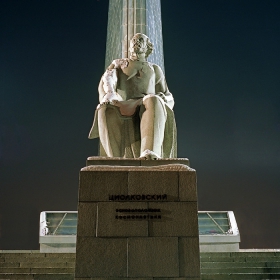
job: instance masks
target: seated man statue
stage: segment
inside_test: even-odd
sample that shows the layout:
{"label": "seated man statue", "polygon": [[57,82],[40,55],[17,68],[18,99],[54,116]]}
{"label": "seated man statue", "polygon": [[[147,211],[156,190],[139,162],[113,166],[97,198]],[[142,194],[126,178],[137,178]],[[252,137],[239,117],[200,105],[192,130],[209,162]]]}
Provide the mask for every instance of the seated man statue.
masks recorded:
{"label": "seated man statue", "polygon": [[161,69],[158,65],[148,62],[147,58],[154,48],[146,35],[138,33],[133,36],[130,42],[130,57],[121,59],[114,60],[102,76],[99,86],[99,97],[100,103],[97,107],[95,114],[93,125],[89,134],[90,139],[100,137],[100,155],[110,157],[135,158],[151,159],[166,158],[173,158],[177,156],[176,127],[174,115],[172,109],[174,105],[174,99],[167,86],[164,75]]}

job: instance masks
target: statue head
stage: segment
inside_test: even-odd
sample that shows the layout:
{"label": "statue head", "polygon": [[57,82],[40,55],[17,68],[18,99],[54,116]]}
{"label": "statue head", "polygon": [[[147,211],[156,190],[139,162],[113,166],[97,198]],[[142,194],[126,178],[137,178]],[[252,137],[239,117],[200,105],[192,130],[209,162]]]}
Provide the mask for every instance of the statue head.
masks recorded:
{"label": "statue head", "polygon": [[140,54],[145,54],[145,58],[146,58],[152,53],[153,49],[153,45],[150,41],[148,37],[145,34],[137,33],[131,38],[129,50],[130,52],[130,58],[134,60],[138,58]]}

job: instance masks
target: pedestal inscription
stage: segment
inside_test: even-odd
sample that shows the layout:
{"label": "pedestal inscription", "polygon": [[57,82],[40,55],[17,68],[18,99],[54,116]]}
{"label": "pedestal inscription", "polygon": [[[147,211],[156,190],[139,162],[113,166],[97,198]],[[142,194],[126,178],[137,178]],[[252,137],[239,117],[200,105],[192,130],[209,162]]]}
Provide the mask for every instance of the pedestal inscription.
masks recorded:
{"label": "pedestal inscription", "polygon": [[199,245],[198,234],[196,180],[196,171],[183,164],[172,164],[159,166],[88,166],[82,169],[80,173],[76,264],[75,279],[146,279],[200,279]]}

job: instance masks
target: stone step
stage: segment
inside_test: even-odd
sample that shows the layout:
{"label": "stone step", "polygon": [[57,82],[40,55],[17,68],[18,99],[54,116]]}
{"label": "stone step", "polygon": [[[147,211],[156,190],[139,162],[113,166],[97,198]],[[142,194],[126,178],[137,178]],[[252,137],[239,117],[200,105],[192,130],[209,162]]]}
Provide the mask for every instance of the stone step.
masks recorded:
{"label": "stone step", "polygon": [[201,273],[205,274],[224,273],[231,273],[229,274],[240,273],[246,274],[249,273],[254,273],[258,274],[261,273],[265,273],[280,274],[280,268],[259,267],[236,267],[232,268],[226,267],[228,268],[205,268],[201,269]]}
{"label": "stone step", "polygon": [[1,279],[20,280],[74,280],[74,274],[33,274],[0,274],[0,279],[3,280]]}
{"label": "stone step", "polygon": [[251,273],[243,274],[245,273],[227,274],[218,273],[216,274],[202,274],[201,276],[201,280],[265,280],[274,279],[279,280],[280,278],[280,274],[268,274],[260,273],[262,274]]}
{"label": "stone step", "polygon": [[70,258],[75,259],[76,255],[75,253],[43,253],[37,252],[39,253],[0,253],[0,258],[18,258],[16,257],[25,258],[62,258]]}
{"label": "stone step", "polygon": [[277,262],[201,262],[201,267],[202,269],[207,268],[239,268],[246,267],[250,268],[257,267],[263,267],[261,268],[267,267],[265,268],[272,267],[276,267],[280,268],[280,260]]}
{"label": "stone step", "polygon": [[261,249],[254,251],[249,251],[251,250],[246,251],[241,249],[240,251],[236,252],[201,252],[200,254],[206,257],[209,257],[213,256],[218,255],[222,257],[230,256],[232,257],[236,256],[240,256],[240,255],[248,257],[249,256],[273,256],[280,256],[280,250],[275,249],[271,249],[271,251],[262,251]]}
{"label": "stone step", "polygon": [[[280,272],[280,267],[215,267],[203,268],[202,266],[201,271],[202,275],[203,274],[224,273],[274,273],[279,274]],[[30,274],[35,273],[39,274],[52,273],[74,273],[74,266],[65,268],[66,267],[60,268],[62,267],[45,267],[43,266],[35,268],[35,267],[31,268],[13,267],[7,267],[3,266],[0,270],[0,274],[3,273],[15,273],[13,274],[25,273]]]}
{"label": "stone step", "polygon": [[228,257],[222,257],[216,256],[218,257],[214,257],[208,258],[210,257],[205,258],[204,256],[201,256],[200,261],[201,259],[201,262],[241,262],[253,262],[257,263],[272,262],[279,262],[280,260],[280,256],[278,257],[273,256],[269,257],[270,256],[266,257],[234,257],[236,258]]}
{"label": "stone step", "polygon": [[75,267],[75,261],[69,262],[50,262],[49,260],[43,261],[43,260],[35,262],[30,261],[32,260],[24,261],[19,260],[16,262],[6,262],[0,263],[0,268],[71,268]]}
{"label": "stone step", "polygon": [[[224,274],[218,273],[220,274],[206,274],[208,275],[202,274],[201,276],[201,280],[255,280],[280,279],[280,274],[257,274],[253,273],[243,274],[244,273],[236,274]],[[24,274],[0,274],[1,279],[8,279],[12,280],[16,279],[27,280],[74,280],[74,275],[72,274],[47,274],[43,275],[29,274],[30,275]]]}
{"label": "stone step", "polygon": [[[237,252],[233,253],[201,253],[201,280],[233,280],[237,280],[280,279],[280,254],[277,252]],[[41,253],[37,252],[16,252],[6,253],[0,252],[0,279],[22,279],[45,280],[74,280],[75,254],[71,253]]]}
{"label": "stone step", "polygon": [[25,274],[45,274],[62,273],[74,273],[74,267],[64,268],[57,268],[53,267],[45,268],[44,267],[38,268],[24,268],[18,267],[20,268],[0,268],[0,274],[3,273],[9,273],[20,274],[18,273]]}
{"label": "stone step", "polygon": [[53,264],[56,265],[62,266],[66,264],[67,264],[67,266],[72,264],[75,263],[75,259],[62,259],[56,258],[50,259],[52,258],[46,259],[48,258],[42,259],[43,258],[38,259],[34,258],[17,258],[15,259],[7,259],[4,261],[0,261],[0,267],[2,267],[2,264],[12,263],[10,264],[18,263],[20,267],[24,267],[22,266],[23,264],[25,268],[28,263],[29,263],[33,264],[37,266],[41,264],[51,266],[51,268]]}

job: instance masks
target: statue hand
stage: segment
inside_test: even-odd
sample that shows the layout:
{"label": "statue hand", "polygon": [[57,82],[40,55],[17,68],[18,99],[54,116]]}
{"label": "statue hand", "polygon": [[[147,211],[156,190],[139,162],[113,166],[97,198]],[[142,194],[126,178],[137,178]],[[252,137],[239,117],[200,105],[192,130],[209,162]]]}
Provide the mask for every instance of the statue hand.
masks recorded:
{"label": "statue hand", "polygon": [[112,92],[107,92],[109,93],[105,94],[100,103],[101,104],[111,104],[113,101],[118,100],[119,100],[119,99],[116,93]]}

